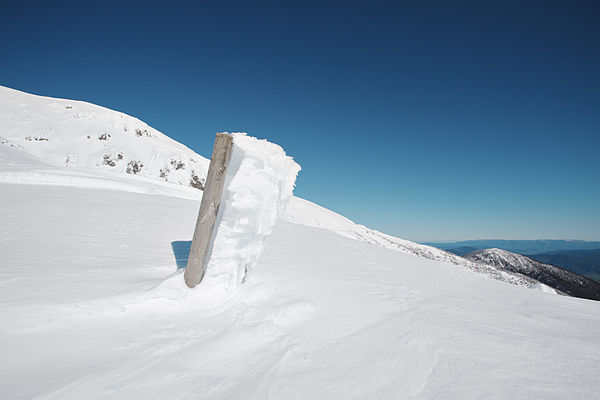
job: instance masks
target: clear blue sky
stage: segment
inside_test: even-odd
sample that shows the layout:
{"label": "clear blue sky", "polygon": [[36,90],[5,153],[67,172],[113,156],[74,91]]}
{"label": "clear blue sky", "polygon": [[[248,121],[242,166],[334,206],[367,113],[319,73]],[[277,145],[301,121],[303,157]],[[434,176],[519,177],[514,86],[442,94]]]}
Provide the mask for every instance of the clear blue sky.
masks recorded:
{"label": "clear blue sky", "polygon": [[296,193],[361,223],[407,239],[425,240],[570,238],[600,240],[600,2],[553,2],[389,2],[198,2],[98,2],[2,1],[0,5],[0,84],[41,95],[85,100],[134,115],[205,156],[209,156],[215,131],[241,131],[279,143],[304,167],[297,182]]}

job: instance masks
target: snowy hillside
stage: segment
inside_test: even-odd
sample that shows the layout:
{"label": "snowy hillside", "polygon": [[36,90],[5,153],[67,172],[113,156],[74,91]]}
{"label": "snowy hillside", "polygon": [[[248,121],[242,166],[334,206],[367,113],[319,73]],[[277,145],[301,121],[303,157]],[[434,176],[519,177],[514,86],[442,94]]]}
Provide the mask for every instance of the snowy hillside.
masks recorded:
{"label": "snowy hillside", "polygon": [[14,147],[0,146],[0,158],[9,162],[0,166],[0,252],[0,343],[2,347],[0,399],[313,399],[336,398],[371,399],[421,398],[592,398],[600,389],[596,371],[600,361],[600,309],[597,302],[523,289],[447,263],[413,255],[430,250],[368,230],[312,203],[293,198],[285,214],[277,222],[247,282],[227,292],[203,283],[194,289],[186,288],[181,271],[186,262],[202,191],[126,174],[48,166]]}
{"label": "snowy hillside", "polygon": [[541,263],[525,256],[500,249],[493,249],[478,250],[465,255],[464,257],[473,261],[488,264],[507,271],[523,274],[533,278],[562,292],[572,296],[596,300],[600,300],[600,283],[594,281],[588,278],[556,266]]}
{"label": "snowy hillside", "polygon": [[303,199],[295,198],[283,216],[288,221],[304,225],[323,228],[334,231],[347,237],[357,239],[374,245],[431,260],[440,261],[463,267],[476,272],[481,273],[493,278],[520,286],[542,290],[552,293],[552,289],[527,276],[502,269],[484,262],[465,259],[452,253],[429,246],[420,244],[388,235],[355,223],[340,215]]}
{"label": "snowy hillside", "polygon": [[[67,184],[89,187],[110,187],[113,181],[123,182],[120,189],[130,191],[146,191],[151,189],[154,193],[182,193],[182,191],[159,184],[147,185],[150,181],[157,180],[203,189],[209,161],[137,119],[122,113],[84,102],[37,96],[0,86],[0,151],[3,147],[4,168],[0,169],[0,181],[19,183]],[[540,288],[536,280],[477,262],[471,261],[442,250],[393,237],[356,224],[346,218],[296,198],[287,217],[290,221],[311,226],[322,226],[352,238],[428,259],[443,261],[485,274],[499,280],[526,287]],[[14,168],[7,168],[15,157],[20,160]],[[101,174],[92,173],[90,169],[100,170]],[[128,180],[127,174],[136,177]],[[27,165],[29,169],[20,168]]]}
{"label": "snowy hillside", "polygon": [[37,96],[0,86],[0,142],[8,143],[19,148],[51,165],[105,170],[161,179],[168,182],[191,186],[202,189],[204,184],[209,161],[183,145],[173,140],[134,117],[86,102]]}
{"label": "snowy hillside", "polygon": [[[0,399],[74,399],[201,398],[205,399],[440,398],[586,398],[599,390],[595,368],[600,361],[600,310],[595,302],[544,293],[548,288],[529,278],[376,232],[305,200],[294,198],[275,222],[272,234],[260,239],[265,251],[252,261],[253,269],[245,283],[227,290],[209,280],[191,291],[182,280],[202,192],[184,184],[174,185],[153,174],[128,174],[107,165],[64,165],[57,162],[60,145],[36,153],[47,141],[19,140],[18,122],[0,142],[0,341],[2,348]],[[236,241],[215,244],[236,257]],[[488,277],[542,290],[527,290]],[[231,220],[231,233],[235,236],[237,221]],[[93,154],[95,144],[81,154]]]}

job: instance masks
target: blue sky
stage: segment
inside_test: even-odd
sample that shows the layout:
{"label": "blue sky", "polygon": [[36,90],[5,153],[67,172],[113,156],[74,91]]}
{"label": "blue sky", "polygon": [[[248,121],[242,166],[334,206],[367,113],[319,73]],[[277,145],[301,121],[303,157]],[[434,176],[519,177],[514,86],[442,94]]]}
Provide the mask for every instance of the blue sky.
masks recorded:
{"label": "blue sky", "polygon": [[303,166],[295,193],[366,225],[400,237],[422,241],[498,238],[514,239],[561,238],[600,240],[600,7],[597,2],[366,2],[198,2],[106,2],[80,4],[60,2],[1,2],[0,7],[0,84],[36,94],[85,100],[134,115],[203,155],[209,156],[215,131],[241,131],[279,143]]}

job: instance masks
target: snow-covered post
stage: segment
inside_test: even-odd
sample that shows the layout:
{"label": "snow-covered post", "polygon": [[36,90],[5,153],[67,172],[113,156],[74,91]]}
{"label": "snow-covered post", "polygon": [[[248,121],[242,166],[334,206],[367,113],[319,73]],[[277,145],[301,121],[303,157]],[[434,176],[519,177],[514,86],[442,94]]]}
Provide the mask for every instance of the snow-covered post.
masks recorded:
{"label": "snow-covered post", "polygon": [[210,251],[215,234],[215,224],[220,204],[228,166],[233,145],[233,139],[231,135],[226,133],[217,133],[208,172],[204,191],[198,216],[188,260],[184,275],[186,285],[193,289],[203,278],[206,268]]}
{"label": "snow-covered post", "polygon": [[248,136],[244,133],[218,133],[216,138],[187,266],[185,273],[185,282],[190,287],[194,287],[205,278],[207,287],[216,287],[226,290],[244,282],[257,263],[268,236],[275,225],[279,212],[283,210],[292,196],[295,182],[300,166],[279,146],[266,140]]}

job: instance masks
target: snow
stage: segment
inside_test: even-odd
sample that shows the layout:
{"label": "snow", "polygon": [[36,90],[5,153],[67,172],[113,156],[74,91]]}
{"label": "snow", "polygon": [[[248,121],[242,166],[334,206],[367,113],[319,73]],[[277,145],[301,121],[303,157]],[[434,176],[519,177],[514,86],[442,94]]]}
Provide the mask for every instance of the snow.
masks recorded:
{"label": "snow", "polygon": [[556,290],[555,290],[551,287],[542,283],[538,282],[534,287],[534,288],[543,292],[553,294],[557,294]]}
{"label": "snow", "polygon": [[[249,249],[243,260],[250,268],[244,283],[223,289],[220,278],[236,271],[217,263],[208,266],[212,275],[193,290],[184,286],[182,269],[185,265],[202,192],[185,185],[174,185],[154,175],[132,175],[106,168],[52,164],[52,152],[37,153],[11,138],[20,136],[16,129],[0,142],[0,326],[0,398],[13,399],[201,399],[446,398],[593,398],[599,390],[600,340],[600,308],[597,302],[527,289],[538,283],[475,262],[463,262],[448,253],[374,231],[303,199],[290,197],[297,166],[276,149],[241,135],[235,139],[244,161],[231,173],[217,244],[223,260],[232,260],[240,249]],[[265,202],[253,224],[235,226],[246,215],[245,206]],[[274,157],[262,166],[254,157],[262,147]],[[34,114],[23,113],[21,123],[39,125]],[[227,240],[231,239],[236,254],[225,254]],[[35,110],[35,104],[23,101],[24,110]]]}
{"label": "snow", "polygon": [[82,188],[89,188],[169,195],[194,199],[201,199],[202,193],[192,187],[169,184],[163,181],[136,175],[131,175],[110,171],[63,167],[55,167],[46,163],[40,159],[23,151],[17,146],[11,146],[9,142],[0,142],[0,182],[19,184],[33,184],[70,186]]}
{"label": "snow", "polygon": [[[485,263],[511,272],[524,274],[537,280],[540,284],[536,284],[533,288],[549,292],[557,293],[594,300],[600,300],[600,284],[597,282],[586,277],[553,265],[544,264],[522,255],[504,250],[495,248],[483,249],[474,251],[463,256],[465,258],[477,262]],[[540,285],[542,283],[551,287],[544,287]]]}
{"label": "snow", "polygon": [[199,201],[179,197],[70,186],[0,183],[2,216],[0,295],[1,397],[13,399],[150,398],[260,399],[351,398],[588,398],[598,391],[597,368],[600,358],[600,310],[595,302],[527,290],[442,262],[428,260],[340,235],[332,230],[278,220],[247,283],[225,293],[201,285],[191,291],[185,286],[177,262],[181,249],[175,244],[191,239]]}
{"label": "snow", "polygon": [[185,186],[204,184],[209,162],[185,146],[175,141],[138,119],[123,113],[85,102],[39,96],[0,86],[0,144],[7,142],[19,148],[53,166],[95,169],[143,176],[158,179]]}
{"label": "snow", "polygon": [[347,237],[357,239],[375,245],[432,260],[447,262],[488,276],[495,279],[536,290],[540,290],[539,282],[526,276],[508,272],[491,265],[466,259],[449,252],[425,245],[420,244],[388,235],[355,223],[345,217],[303,199],[293,198],[283,216],[288,221],[304,225],[329,229]]}
{"label": "snow", "polygon": [[[16,183],[31,183],[60,185],[174,195],[183,195],[189,198],[198,198],[201,194],[189,192],[188,187],[203,188],[209,161],[137,119],[122,113],[84,102],[37,96],[0,86],[0,136],[0,153],[0,160],[17,167],[0,170],[0,181]],[[319,213],[303,213],[301,201],[292,201],[292,212],[287,214],[288,220],[311,226],[325,226],[341,234],[381,246],[433,260],[445,261],[489,276],[496,279],[531,288],[538,288],[536,280],[525,276],[508,272],[489,264],[468,260],[438,249],[393,237],[357,224],[328,210],[321,209]],[[246,248],[258,254],[261,245]],[[308,210],[316,210],[316,205],[308,203]],[[173,183],[177,185],[161,185],[158,181]],[[29,166],[25,172],[21,168],[25,165]],[[16,157],[16,161],[5,157]]]}
{"label": "snow", "polygon": [[248,273],[253,269],[264,246],[265,240],[275,225],[278,213],[285,208],[293,193],[293,188],[300,166],[289,157],[279,145],[248,136],[244,133],[233,133],[233,148],[226,175],[223,193],[216,224],[218,228],[207,269],[204,285],[215,285],[226,288],[234,287],[245,280]]}

